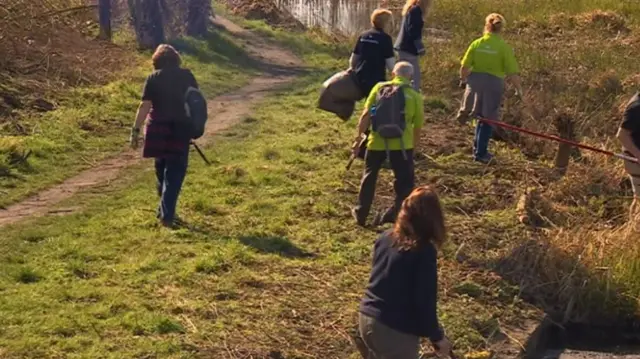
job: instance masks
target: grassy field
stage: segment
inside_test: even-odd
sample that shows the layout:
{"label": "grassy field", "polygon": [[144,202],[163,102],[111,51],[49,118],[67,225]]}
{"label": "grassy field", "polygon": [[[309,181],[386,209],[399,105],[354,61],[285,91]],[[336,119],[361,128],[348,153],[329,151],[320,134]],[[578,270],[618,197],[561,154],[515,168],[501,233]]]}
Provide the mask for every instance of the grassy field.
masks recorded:
{"label": "grassy field", "polygon": [[[0,206],[7,205],[64,179],[84,168],[90,167],[102,159],[120,151],[126,146],[145,78],[152,70],[151,53],[130,53],[131,65],[123,70],[118,79],[103,86],[81,87],[54,94],[59,106],[54,111],[39,113],[28,110],[16,111],[15,118],[0,128],[0,176]],[[173,42],[184,54],[184,66],[192,69],[206,95],[214,96],[242,86],[255,71],[247,54],[236,39],[223,33],[213,33],[205,40],[182,39]],[[20,160],[29,150],[31,154],[27,161]]]}
{"label": "grassy field", "polygon": [[[120,181],[109,198],[96,198],[83,214],[41,220],[27,226],[16,226],[4,232],[2,263],[0,311],[6,324],[0,333],[0,347],[5,348],[5,357],[198,357],[265,357],[278,351],[285,357],[315,357],[320,354],[343,359],[354,353],[347,336],[354,323],[359,298],[367,279],[371,244],[377,232],[356,228],[347,212],[356,192],[357,170],[345,174],[347,126],[327,115],[308,111],[308,104],[314,100],[320,75],[301,80],[293,92],[276,97],[241,125],[224,133],[207,153],[216,163],[209,168],[194,156],[181,202],[180,215],[188,226],[172,232],[158,227],[154,218],[153,176],[148,166],[142,166]],[[529,315],[530,308],[514,297],[518,290],[480,269],[466,268],[453,260],[457,245],[448,244],[442,266],[443,286],[448,292],[441,307],[443,321],[462,350],[484,347],[486,334],[498,326]],[[445,198],[450,212],[463,199]],[[472,167],[469,176],[484,170],[480,167]],[[385,177],[380,184],[387,189],[389,177]]]}
{"label": "grassy field", "polygon": [[[637,278],[639,246],[637,229],[627,222],[627,207],[631,200],[630,184],[623,170],[622,162],[586,151],[576,154],[565,177],[558,176],[552,169],[557,144],[512,133],[503,133],[501,142],[493,142],[499,164],[479,171],[470,163],[472,132],[456,127],[451,119],[458,107],[462,92],[456,87],[459,61],[469,43],[481,34],[484,17],[495,10],[507,17],[506,39],[513,47],[521,66],[526,96],[524,102],[519,102],[508,92],[503,109],[505,122],[557,135],[561,119],[573,123],[575,139],[617,152],[621,148],[614,136],[620,121],[621,107],[638,88],[640,77],[634,60],[638,54],[640,4],[607,0],[528,2],[511,2],[507,8],[502,1],[475,1],[443,0],[436,2],[427,22],[429,26],[448,32],[447,41],[427,37],[428,51],[422,66],[428,120],[432,125],[426,131],[423,151],[432,157],[423,167],[423,182],[435,182],[444,193],[453,219],[452,238],[471,256],[512,283],[518,286],[523,297],[559,320],[598,324],[610,323],[612,318],[635,318],[639,284]],[[389,6],[397,8],[402,2],[390,1]]]}
{"label": "grassy field", "polygon": [[[347,211],[356,198],[361,161],[348,174],[344,170],[354,123],[344,124],[332,116],[313,110],[319,84],[346,61],[344,47],[318,43],[319,35],[287,34],[254,22],[251,27],[296,50],[316,69],[285,92],[265,102],[241,124],[219,136],[206,154],[215,162],[209,168],[194,156],[178,209],[187,226],[173,232],[159,227],[155,220],[154,178],[149,164],[140,165],[113,184],[108,196],[80,195],[87,207],[83,212],[4,228],[0,267],[0,358],[249,358],[356,358],[348,337],[355,323],[357,306],[367,280],[372,244],[377,232],[356,227]],[[640,5],[610,1],[557,1],[541,6],[518,1],[505,10],[495,1],[474,1],[464,6],[459,0],[442,0],[437,3],[430,22],[454,33],[448,43],[431,43],[424,76],[428,118],[417,162],[419,183],[433,183],[439,188],[446,211],[450,237],[441,257],[440,318],[461,354],[491,348],[505,339],[500,333],[546,312],[561,320],[601,323],[633,318],[639,293],[637,231],[625,223],[629,189],[619,163],[583,152],[561,179],[551,169],[554,146],[514,136],[492,144],[499,163],[488,167],[470,162],[471,130],[450,123],[460,92],[455,88],[457,63],[472,35],[480,32],[483,14],[501,8],[511,25],[507,35],[522,62],[529,106],[521,106],[508,98],[505,121],[551,132],[556,109],[575,119],[582,140],[616,149],[617,144],[606,137],[616,131],[618,104],[635,87],[633,62],[638,50],[621,44],[635,39]],[[598,93],[599,86],[587,87],[612,69],[622,88],[615,92]],[[392,200],[390,177],[386,172],[379,181],[378,208]],[[621,19],[630,32],[615,37],[607,31],[612,18]],[[571,44],[584,37],[605,49]],[[616,12],[594,21],[595,9]]]}

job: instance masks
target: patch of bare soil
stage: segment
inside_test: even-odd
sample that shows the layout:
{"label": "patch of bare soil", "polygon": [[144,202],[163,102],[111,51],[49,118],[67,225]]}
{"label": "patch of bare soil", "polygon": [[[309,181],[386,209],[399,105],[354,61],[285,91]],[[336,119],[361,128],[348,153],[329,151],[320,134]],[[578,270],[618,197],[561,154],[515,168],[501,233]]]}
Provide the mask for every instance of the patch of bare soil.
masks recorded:
{"label": "patch of bare soil", "polygon": [[[220,28],[230,32],[236,36],[246,40],[247,50],[255,60],[259,63],[263,73],[254,79],[246,86],[234,92],[209,100],[209,113],[216,115],[208,121],[205,135],[199,142],[205,146],[211,139],[212,135],[237,123],[249,114],[253,106],[269,94],[277,90],[294,79],[301,70],[301,61],[290,52],[269,43],[258,36],[238,26],[223,18],[217,17],[216,24]],[[104,161],[96,166],[70,178],[61,184],[53,187],[23,201],[0,210],[0,226],[15,223],[22,220],[49,214],[75,212],[77,208],[59,210],[56,205],[81,190],[91,188],[95,191],[106,191],[105,186],[117,178],[122,170],[143,160],[138,151],[128,150],[119,155]]]}
{"label": "patch of bare soil", "polygon": [[290,30],[304,30],[305,26],[299,21],[289,12],[286,9],[278,7],[276,3],[272,0],[228,0],[227,3],[230,7],[232,12],[235,14],[251,20],[263,20],[271,26],[283,28]]}
{"label": "patch of bare soil", "polygon": [[3,117],[11,116],[16,110],[27,110],[44,111],[53,109],[52,98],[63,89],[68,87],[106,82],[125,65],[130,63],[131,52],[105,41],[96,40],[94,36],[97,31],[95,7],[83,6],[80,2],[69,0],[50,2],[44,2],[29,0],[10,0],[0,5],[0,48],[2,52],[0,59],[0,125]]}

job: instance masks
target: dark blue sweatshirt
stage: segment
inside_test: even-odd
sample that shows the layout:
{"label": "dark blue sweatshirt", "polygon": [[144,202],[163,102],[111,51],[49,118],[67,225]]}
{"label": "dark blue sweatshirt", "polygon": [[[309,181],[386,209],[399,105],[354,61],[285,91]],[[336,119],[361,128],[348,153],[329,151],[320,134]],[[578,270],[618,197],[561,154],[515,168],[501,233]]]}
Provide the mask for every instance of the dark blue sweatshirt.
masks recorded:
{"label": "dark blue sweatshirt", "polygon": [[443,333],[439,325],[437,315],[437,252],[433,245],[429,245],[409,251],[400,251],[392,246],[392,231],[387,231],[378,237],[374,246],[373,264],[368,287],[360,305],[360,313],[376,319],[385,325],[400,332],[428,338],[433,342],[440,341],[443,337]]}
{"label": "dark blue sweatshirt", "polygon": [[415,55],[419,55],[416,45],[416,41],[422,41],[422,35],[424,24],[422,9],[417,4],[416,6],[411,7],[403,18],[400,30],[394,46],[395,50],[409,53]]}

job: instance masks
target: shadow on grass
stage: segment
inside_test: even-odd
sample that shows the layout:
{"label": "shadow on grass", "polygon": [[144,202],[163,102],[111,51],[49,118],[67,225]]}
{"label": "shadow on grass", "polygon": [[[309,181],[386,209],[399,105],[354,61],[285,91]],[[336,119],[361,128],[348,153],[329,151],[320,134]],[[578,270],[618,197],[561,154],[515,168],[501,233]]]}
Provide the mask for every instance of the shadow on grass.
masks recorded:
{"label": "shadow on grass", "polygon": [[233,65],[246,65],[250,64],[252,60],[250,56],[244,49],[221,32],[215,31],[210,31],[204,38],[199,39],[184,37],[173,40],[169,43],[179,51],[192,56],[204,63],[217,63]]}
{"label": "shadow on grass", "polygon": [[[254,70],[256,70],[276,76],[289,75],[300,75],[304,74],[308,71],[303,67],[292,64],[284,65],[273,63],[264,60],[259,56],[254,56],[245,50],[237,41],[233,41],[231,37],[242,38],[249,43],[253,41],[258,42],[261,40],[242,35],[232,34],[225,29],[219,27],[218,29],[211,31],[202,39],[186,38],[180,38],[172,41],[171,44],[179,51],[193,56],[201,62],[219,64],[220,66]],[[256,49],[260,50],[259,44]]]}
{"label": "shadow on grass", "polygon": [[624,347],[635,346],[636,352],[640,352],[640,334],[638,317],[634,314],[638,308],[636,300],[622,294],[624,285],[612,279],[607,268],[590,269],[583,265],[579,257],[554,246],[544,239],[527,241],[490,266],[506,280],[520,288],[522,298],[545,312],[546,318],[528,340],[525,358],[540,358],[546,355],[560,355],[565,349],[614,352],[629,351]]}
{"label": "shadow on grass", "polygon": [[296,246],[284,237],[255,235],[253,236],[244,236],[239,238],[239,241],[245,245],[250,247],[261,253],[272,254],[277,254],[283,257],[290,258],[316,258],[315,254],[306,251]]}

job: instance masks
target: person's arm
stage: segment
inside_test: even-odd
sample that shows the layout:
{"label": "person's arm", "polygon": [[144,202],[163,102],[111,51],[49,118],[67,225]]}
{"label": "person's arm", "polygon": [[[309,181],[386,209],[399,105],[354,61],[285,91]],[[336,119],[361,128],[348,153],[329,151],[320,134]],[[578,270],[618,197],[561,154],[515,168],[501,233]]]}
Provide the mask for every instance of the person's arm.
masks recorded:
{"label": "person's arm", "polygon": [[358,125],[357,128],[356,140],[357,140],[361,139],[369,127],[370,125],[370,111],[368,107],[365,107],[359,119]]}
{"label": "person's arm", "polygon": [[507,81],[516,88],[516,96],[520,96],[520,98],[523,94],[522,86],[521,82],[521,78],[519,74],[512,74],[507,77]]}
{"label": "person's arm", "polygon": [[361,53],[361,48],[360,50],[361,44],[361,38],[360,36],[356,39],[356,43],[350,57],[349,61],[349,65],[350,69],[355,69],[360,59]]}
{"label": "person's arm", "polygon": [[417,263],[414,283],[415,295],[414,299],[417,310],[416,317],[421,336],[426,336],[433,343],[440,342],[444,337],[444,333],[439,323],[437,312],[438,277],[437,268],[437,254],[436,250],[432,245],[428,244],[429,248],[422,248],[416,253],[416,259]]}
{"label": "person's arm", "polygon": [[414,128],[413,138],[414,148],[414,152],[418,147],[420,142],[421,130],[424,124],[424,103],[422,95],[416,95],[415,107]]}
{"label": "person's arm", "polygon": [[140,128],[144,123],[147,117],[151,110],[152,106],[154,75],[152,73],[146,80],[144,84],[142,94],[142,98],[137,110],[136,116],[131,130],[130,141],[130,145],[133,149],[137,148],[140,135]]}
{"label": "person's arm", "polygon": [[362,139],[371,124],[370,115],[370,110],[375,102],[378,89],[380,85],[375,85],[369,94],[365,102],[363,111],[360,117],[358,122],[356,135],[355,142],[352,148],[353,154],[356,155],[359,150],[359,146],[358,145]]}
{"label": "person's arm", "polygon": [[474,60],[474,56],[475,42],[470,45],[465,53],[461,61],[460,74],[459,72],[461,82],[466,83],[467,79],[471,72],[473,67]]}
{"label": "person's arm", "polygon": [[355,69],[360,59],[360,55],[353,53],[352,53],[350,57],[349,64],[350,69]]}
{"label": "person's arm", "polygon": [[513,50],[510,46],[506,45],[505,52],[504,62],[505,66],[505,72],[507,76],[506,80],[515,87],[517,96],[522,96],[523,94],[521,82],[521,79],[519,75],[520,71],[519,66],[514,54]]}
{"label": "person's arm", "polygon": [[370,124],[370,112],[368,107],[365,107],[359,119],[357,127],[357,133],[352,146],[352,155],[357,156],[360,150],[360,145],[361,141],[365,138],[365,131],[369,128]]}
{"label": "person's arm", "polygon": [[416,48],[418,55],[423,55],[426,51],[422,42],[422,38],[424,23],[422,10],[419,6],[415,6],[409,11],[408,28],[409,36],[411,40]]}
{"label": "person's arm", "polygon": [[145,100],[141,101],[138,107],[136,116],[133,128],[138,129],[140,129],[147,117],[151,110],[152,104],[152,102],[148,100]]}
{"label": "person's arm", "polygon": [[131,130],[130,141],[130,146],[135,149],[137,148],[140,136],[140,129],[147,117],[152,107],[152,102],[148,100],[144,100],[139,104],[134,124]]}
{"label": "person's arm", "polygon": [[383,44],[383,57],[385,60],[386,68],[391,72],[392,72],[396,62],[395,58],[395,54],[393,46],[393,41],[391,37],[391,36],[386,35],[388,36],[385,36],[386,40]]}
{"label": "person's arm", "polygon": [[408,19],[408,28],[410,39],[413,41],[420,40],[422,39],[422,35],[424,24],[423,16],[421,8],[419,6],[415,6],[409,10]]}

